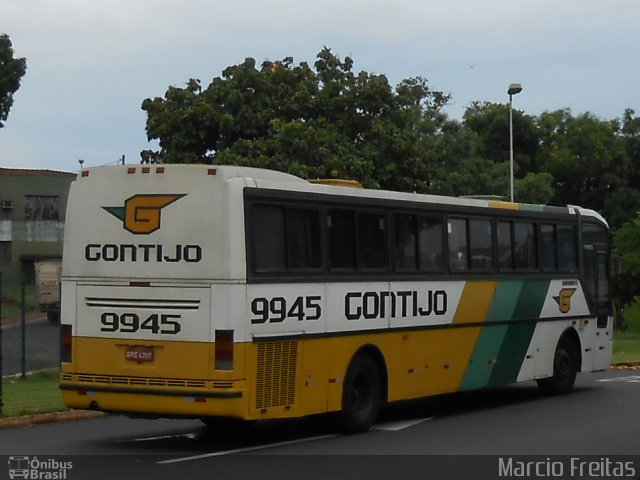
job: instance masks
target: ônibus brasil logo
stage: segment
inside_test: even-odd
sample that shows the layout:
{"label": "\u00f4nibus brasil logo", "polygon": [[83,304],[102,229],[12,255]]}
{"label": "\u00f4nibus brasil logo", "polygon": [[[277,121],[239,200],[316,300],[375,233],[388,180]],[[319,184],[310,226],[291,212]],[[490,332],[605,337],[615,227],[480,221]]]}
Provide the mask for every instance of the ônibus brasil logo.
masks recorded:
{"label": "\u00f4nibus brasil logo", "polygon": [[124,206],[118,207],[101,207],[105,210],[117,218],[123,221],[123,228],[132,233],[144,235],[152,233],[159,229],[161,225],[161,210],[187,194],[136,194],[126,200]]}

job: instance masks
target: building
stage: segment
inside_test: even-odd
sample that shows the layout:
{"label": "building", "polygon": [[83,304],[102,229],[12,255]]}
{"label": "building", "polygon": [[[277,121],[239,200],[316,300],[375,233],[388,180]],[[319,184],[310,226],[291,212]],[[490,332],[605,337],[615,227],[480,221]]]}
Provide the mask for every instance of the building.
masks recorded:
{"label": "building", "polygon": [[0,268],[3,283],[32,282],[34,277],[34,262],[41,259],[61,257],[65,214],[70,184],[75,178],[76,174],[47,170],[32,170],[0,168]]}

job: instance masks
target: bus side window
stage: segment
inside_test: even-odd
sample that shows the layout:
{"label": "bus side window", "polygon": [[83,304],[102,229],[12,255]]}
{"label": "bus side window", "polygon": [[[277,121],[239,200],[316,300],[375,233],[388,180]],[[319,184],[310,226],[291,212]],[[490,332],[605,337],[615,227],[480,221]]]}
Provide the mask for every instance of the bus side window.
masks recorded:
{"label": "bus side window", "polygon": [[374,269],[378,270],[386,268],[387,262],[386,237],[386,219],[384,214],[372,213],[357,213],[357,247],[358,269]]}
{"label": "bus side window", "polygon": [[416,216],[407,214],[394,214],[394,245],[395,249],[394,256],[394,268],[398,271],[415,271],[417,268],[417,251]]}
{"label": "bus side window", "polygon": [[448,240],[449,262],[449,267],[452,272],[456,272],[468,270],[469,265],[468,258],[467,223],[466,219],[453,218],[448,219]]}
{"label": "bus side window", "polygon": [[540,227],[540,257],[542,269],[546,272],[551,272],[557,270],[556,259],[556,248],[557,244],[556,239],[556,229],[554,224],[542,224]]}
{"label": "bus side window", "polygon": [[571,225],[558,225],[557,230],[558,262],[558,270],[574,272],[577,270],[577,254],[576,227]]}
{"label": "bus side window", "polygon": [[251,214],[250,221],[253,250],[253,266],[254,270],[259,272],[283,270],[286,268],[285,218],[285,210],[283,206],[263,204],[254,204],[251,208]]}
{"label": "bus side window", "polygon": [[342,269],[356,269],[355,214],[352,210],[333,209],[328,211],[327,220],[329,254],[329,268],[337,270]]}
{"label": "bus side window", "polygon": [[486,271],[494,269],[493,234],[492,221],[483,219],[469,219],[470,247],[471,256],[470,261],[470,268],[474,270]]}
{"label": "bus side window", "polygon": [[319,211],[311,209],[288,208],[287,211],[287,234],[288,256],[288,266],[292,269],[315,269],[321,267],[321,248],[319,222]]}
{"label": "bus side window", "polygon": [[441,272],[444,268],[443,222],[441,217],[419,217],[417,226],[418,234],[419,269],[425,272]]}
{"label": "bus side window", "polygon": [[496,228],[497,234],[497,244],[498,266],[499,270],[504,271],[513,269],[513,260],[512,237],[512,226],[510,222],[503,221],[499,221]]}
{"label": "bus side window", "polygon": [[532,270],[537,268],[537,257],[535,235],[535,227],[533,223],[527,222],[514,222],[514,265],[517,270]]}

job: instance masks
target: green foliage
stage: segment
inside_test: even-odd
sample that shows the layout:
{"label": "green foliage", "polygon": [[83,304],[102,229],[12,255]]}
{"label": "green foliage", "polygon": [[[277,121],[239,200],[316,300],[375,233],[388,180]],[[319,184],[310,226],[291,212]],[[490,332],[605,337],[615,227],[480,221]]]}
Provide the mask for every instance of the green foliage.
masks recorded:
{"label": "green foliage", "polygon": [[628,332],[636,334],[640,337],[640,296],[634,298],[633,302],[630,303],[625,310],[625,322]]}
{"label": "green foliage", "polygon": [[[183,87],[169,87],[164,97],[144,100],[141,108],[147,113],[147,137],[159,141],[160,150],[142,152],[143,162],[236,164],[268,168],[288,172],[304,178],[338,177],[358,180],[366,187],[454,195],[490,195],[509,196],[509,105],[475,101],[468,107],[461,122],[447,118],[442,109],[450,96],[432,89],[423,77],[405,79],[393,88],[385,75],[354,71],[352,58],[341,59],[325,47],[318,53],[315,64],[295,63],[290,56],[280,61],[265,61],[259,67],[252,57],[227,68],[206,87],[194,78]],[[514,142],[515,198],[518,202],[563,205],[572,204],[594,209],[603,214],[614,231],[634,218],[640,209],[640,120],[631,109],[625,111],[622,120],[602,120],[589,113],[574,116],[568,108],[532,117],[517,109],[513,111]]]}
{"label": "green foliage", "polygon": [[[509,125],[509,106],[505,104],[498,104],[487,102],[474,102],[466,110],[464,116],[465,126],[479,135],[480,145],[477,153],[484,158],[497,162],[507,162],[510,158]],[[514,166],[523,172],[533,172],[537,171],[535,163],[539,142],[534,119],[518,110],[513,110]]]}
{"label": "green foliage", "polygon": [[546,172],[529,173],[523,178],[514,180],[514,195],[516,200],[523,203],[542,204],[547,204],[554,197],[555,191],[553,185],[554,179],[552,175]]}
{"label": "green foliage", "polygon": [[[588,113],[573,117],[568,109],[550,113],[543,113],[538,120],[541,143],[540,163],[555,179],[555,202],[561,204],[576,204],[604,212],[606,200],[614,192],[627,185],[630,164],[624,145],[619,136],[620,124],[616,121],[603,121]],[[612,210],[616,209],[616,205],[610,204],[606,206]]]}
{"label": "green foliage", "polygon": [[625,309],[624,313],[626,329],[625,331],[616,331],[614,335],[613,352],[613,362],[636,362],[640,361],[640,297],[636,297]]}
{"label": "green foliage", "polygon": [[[2,319],[15,318],[19,318],[22,311],[22,294],[21,292],[22,286],[18,284],[9,284],[3,282],[1,295],[2,307]],[[30,312],[39,308],[38,302],[36,286],[31,284],[25,286],[25,294],[26,312]]]}
{"label": "green foliage", "polygon": [[419,77],[404,80],[393,90],[385,76],[362,72],[354,74],[352,58],[341,60],[326,47],[318,55],[313,68],[304,62],[295,66],[291,57],[276,62],[266,61],[258,69],[254,60],[248,57],[242,64],[229,67],[204,90],[199,80],[190,80],[185,88],[169,87],[164,98],[146,99],[141,106],[147,114],[147,135],[150,140],[159,139],[160,152],[144,151],[142,161],[160,161],[166,163],[210,163],[246,165],[285,171],[307,178],[336,176],[356,179],[368,187],[423,191],[428,190],[430,173],[424,147],[430,134],[438,129],[445,117],[439,112],[449,96],[430,89],[426,80]]}
{"label": "green foliage", "polygon": [[615,280],[615,286],[616,296],[621,304],[628,304],[632,302],[636,296],[640,295],[640,215],[637,215],[635,219],[625,224],[615,232],[613,242],[614,253],[623,266],[622,271],[617,273]]}
{"label": "green foliage", "polygon": [[7,120],[9,112],[13,104],[13,96],[20,86],[20,82],[26,71],[26,58],[14,58],[14,53],[10,39],[5,33],[0,36],[0,128],[3,128],[3,122]]}

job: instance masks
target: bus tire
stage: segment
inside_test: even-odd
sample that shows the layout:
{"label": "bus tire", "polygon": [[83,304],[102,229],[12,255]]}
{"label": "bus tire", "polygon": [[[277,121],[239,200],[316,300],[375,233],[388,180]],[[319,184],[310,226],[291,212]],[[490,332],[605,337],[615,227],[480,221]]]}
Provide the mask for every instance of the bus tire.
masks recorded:
{"label": "bus tire", "polygon": [[351,361],[346,373],[343,386],[341,420],[341,424],[345,432],[351,434],[367,432],[375,422],[380,408],[382,391],[382,384],[380,375],[377,365],[370,355],[359,353]]}
{"label": "bus tire", "polygon": [[562,395],[570,392],[573,387],[576,377],[578,369],[578,355],[576,347],[572,341],[567,338],[563,338],[559,342],[555,350],[553,366],[553,376],[537,380],[538,385],[541,391],[547,395]]}

